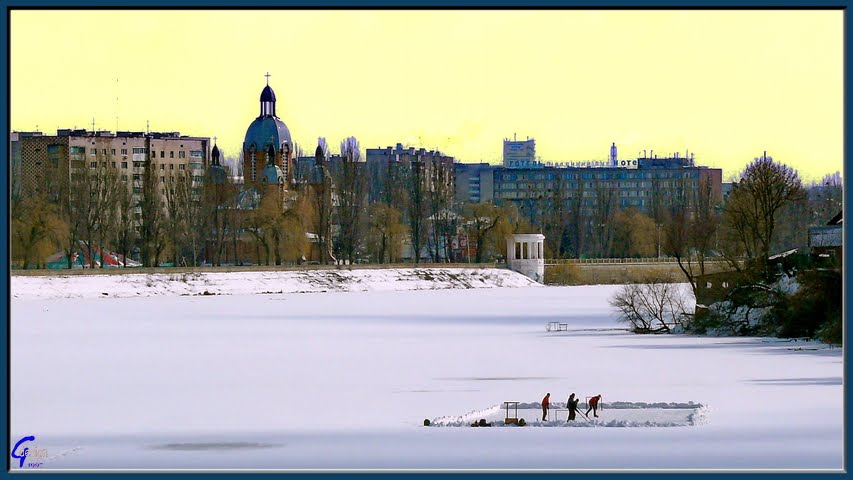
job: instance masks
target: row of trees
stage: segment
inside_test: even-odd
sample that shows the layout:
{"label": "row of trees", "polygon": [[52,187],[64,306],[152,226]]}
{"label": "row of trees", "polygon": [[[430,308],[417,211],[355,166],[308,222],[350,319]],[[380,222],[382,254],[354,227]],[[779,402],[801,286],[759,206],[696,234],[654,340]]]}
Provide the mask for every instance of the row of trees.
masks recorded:
{"label": "row of trees", "polygon": [[[139,260],[148,267],[167,261],[176,265],[240,263],[277,264],[301,261],[311,247],[306,233],[314,234],[321,264],[333,261],[393,263],[411,255],[416,264],[424,256],[433,262],[490,261],[505,256],[503,236],[516,231],[541,231],[546,237],[547,257],[651,257],[663,254],[676,257],[689,281],[704,273],[706,257],[730,258],[735,269],[743,257],[762,259],[772,252],[805,244],[808,225],[824,222],[840,204],[841,174],[827,176],[818,186],[804,187],[791,169],[774,170],[772,159],[759,159],[747,168],[725,204],[715,201],[710,185],[670,184],[667,191],[654,185],[647,213],[619,206],[616,188],[598,181],[589,193],[581,182],[572,196],[567,195],[568,186],[558,177],[552,189],[532,195],[518,204],[459,204],[454,197],[452,165],[428,158],[415,157],[387,163],[387,171],[368,173],[357,138],[351,137],[340,142],[340,156],[332,160],[325,138],[318,140],[312,177],[288,190],[284,199],[241,190],[226,166],[220,176],[193,177],[190,171],[162,170],[150,159],[135,165],[132,178],[123,178],[103,160],[97,168],[55,169],[34,190],[12,200],[13,257],[23,266],[38,266],[59,247],[72,253],[81,239],[88,246],[102,245]],[[792,186],[768,195],[757,193],[779,183]],[[381,183],[374,199],[368,193],[369,182]],[[95,266],[95,255],[89,255],[90,266]]]}

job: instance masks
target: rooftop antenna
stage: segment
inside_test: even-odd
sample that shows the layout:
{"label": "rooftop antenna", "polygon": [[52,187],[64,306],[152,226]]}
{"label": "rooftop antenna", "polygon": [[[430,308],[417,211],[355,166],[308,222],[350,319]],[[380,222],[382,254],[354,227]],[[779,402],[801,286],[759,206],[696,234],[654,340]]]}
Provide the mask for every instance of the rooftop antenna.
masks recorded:
{"label": "rooftop antenna", "polygon": [[119,128],[119,79],[117,76],[116,81],[116,89],[115,114],[116,128],[116,132],[118,132]]}
{"label": "rooftop antenna", "polygon": [[150,134],[150,121],[148,120],[146,120],[146,134]]}
{"label": "rooftop antenna", "polygon": [[95,132],[95,119],[93,115],[92,124],[92,133],[94,136]]}

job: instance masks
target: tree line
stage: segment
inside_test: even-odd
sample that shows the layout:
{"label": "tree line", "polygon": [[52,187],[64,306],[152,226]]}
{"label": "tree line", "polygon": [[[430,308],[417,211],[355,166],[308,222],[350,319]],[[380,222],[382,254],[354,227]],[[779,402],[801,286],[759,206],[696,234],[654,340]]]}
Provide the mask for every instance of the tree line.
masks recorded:
{"label": "tree line", "polygon": [[[666,188],[654,181],[647,211],[620,207],[613,185],[599,181],[591,189],[580,183],[572,196],[560,175],[548,191],[537,190],[532,182],[527,186],[532,195],[519,202],[465,204],[454,196],[453,165],[417,156],[383,164],[381,172],[369,170],[356,137],[341,140],[338,156],[331,155],[325,138],[318,139],[312,170],[288,189],[284,199],[241,187],[227,163],[215,177],[213,168],[195,178],[190,170],[160,170],[150,158],[127,179],[99,157],[95,168],[59,166],[12,200],[12,262],[22,268],[44,267],[45,258],[59,249],[67,251],[69,269],[73,252],[98,246],[137,260],[145,266],[214,264],[286,264],[307,261],[313,244],[319,263],[395,263],[407,259],[413,262],[484,262],[504,260],[506,235],[516,232],[543,232],[548,258],[675,256],[688,279],[704,273],[704,261],[711,257],[732,259],[736,267],[744,256],[761,259],[768,253],[805,245],[808,225],[823,224],[841,204],[841,174],[828,175],[818,184],[780,192],[760,207],[774,211],[770,221],[758,221],[743,193],[751,184],[740,181],[724,203],[713,198],[709,183],[693,188],[687,181],[672,181]],[[89,267],[96,267],[94,252],[87,252]]]}

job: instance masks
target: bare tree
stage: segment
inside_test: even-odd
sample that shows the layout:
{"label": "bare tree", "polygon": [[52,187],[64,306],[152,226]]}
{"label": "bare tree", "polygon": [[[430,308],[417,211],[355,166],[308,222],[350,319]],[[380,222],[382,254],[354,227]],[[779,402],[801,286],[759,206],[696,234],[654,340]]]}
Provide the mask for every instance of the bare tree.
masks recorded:
{"label": "bare tree", "polygon": [[156,165],[146,153],[146,158],[143,163],[143,170],[140,188],[134,185],[134,191],[139,193],[139,207],[141,211],[141,243],[140,247],[143,266],[156,267],[160,262],[160,256],[166,247],[166,240],[164,232],[164,226],[166,221],[162,196],[156,170]]}
{"label": "bare tree", "polygon": [[401,212],[395,208],[389,206],[382,202],[376,202],[368,207],[368,219],[369,224],[368,245],[374,259],[379,263],[393,263],[400,257],[406,228],[401,219]]}
{"label": "bare tree", "polygon": [[707,258],[715,251],[719,217],[713,196],[711,182],[704,180],[700,181],[697,189],[691,188],[689,178],[681,181],[683,188],[677,189],[669,214],[663,221],[663,245],[667,253],[675,258],[682,272],[690,285],[695,297],[698,286],[697,277],[705,275]]}
{"label": "bare tree", "polygon": [[612,245],[614,224],[613,220],[618,208],[618,200],[616,196],[616,191],[610,183],[600,180],[595,183],[595,202],[592,219],[592,227],[597,244],[599,257],[609,256]]}
{"label": "bare tree", "polygon": [[824,225],[828,220],[832,218],[841,210],[843,202],[843,183],[841,173],[837,171],[836,173],[826,175],[817,183],[808,187],[809,193],[810,207],[811,211],[809,216],[811,225]]}
{"label": "bare tree", "polygon": [[340,228],[337,241],[337,251],[340,252],[340,257],[347,260],[351,264],[356,261],[362,238],[362,230],[364,203],[366,189],[364,172],[359,143],[354,136],[341,141],[341,162],[334,170],[334,183],[336,190],[338,224]]}
{"label": "bare tree", "polygon": [[468,204],[464,214],[465,226],[469,237],[469,241],[472,240],[475,247],[475,263],[482,263],[489,235],[500,223],[504,216],[504,212],[492,203]]}
{"label": "bare tree", "polygon": [[550,251],[550,258],[562,258],[564,251],[564,240],[570,217],[569,208],[566,203],[568,194],[565,180],[562,172],[556,171],[554,174],[554,180],[551,184],[551,188],[546,190],[545,199],[546,199],[543,217],[542,231],[545,236],[546,250]]}
{"label": "bare tree", "polygon": [[442,259],[447,260],[451,250],[449,239],[455,231],[454,215],[451,209],[454,191],[453,184],[453,172],[451,166],[439,160],[432,160],[428,166],[427,190],[430,226],[429,233],[429,248],[435,263],[439,263]]}
{"label": "bare tree", "polygon": [[643,284],[631,284],[623,286],[610,300],[610,304],[622,312],[622,320],[629,325],[635,333],[669,333],[675,325],[682,325],[686,316],[685,299],[679,285],[666,278],[656,278],[647,279]]}
{"label": "bare tree", "polygon": [[568,236],[573,256],[579,258],[585,252],[587,235],[587,226],[590,222],[586,211],[584,198],[586,190],[584,182],[579,179],[577,174],[573,174],[575,178],[577,187],[573,192],[569,192],[569,199],[567,216]]}
{"label": "bare tree", "polygon": [[314,202],[314,229],[318,240],[319,258],[321,265],[335,260],[332,250],[332,232],[333,196],[333,184],[328,165],[328,148],[325,138],[320,137],[318,141],[318,145],[315,151],[315,161],[316,177],[312,183]]}
{"label": "bare tree", "polygon": [[428,215],[427,180],[424,162],[421,155],[417,154],[415,158],[410,160],[400,171],[405,188],[405,211],[409,226],[410,240],[415,264],[419,264],[421,252],[425,243],[427,231],[426,226]]}
{"label": "bare tree", "polygon": [[765,154],[748,165],[741,174],[741,180],[734,187],[728,198],[724,210],[727,219],[738,234],[738,239],[752,262],[756,272],[765,272],[779,213],[785,204],[803,198],[805,194],[800,178],[795,170],[783,164],[775,162]]}
{"label": "bare tree", "polygon": [[127,259],[133,246],[137,239],[137,224],[135,212],[136,207],[131,190],[128,185],[122,185],[117,194],[116,209],[117,207],[117,216],[116,227],[114,231],[116,245],[121,253],[123,260],[123,267],[127,268]]}

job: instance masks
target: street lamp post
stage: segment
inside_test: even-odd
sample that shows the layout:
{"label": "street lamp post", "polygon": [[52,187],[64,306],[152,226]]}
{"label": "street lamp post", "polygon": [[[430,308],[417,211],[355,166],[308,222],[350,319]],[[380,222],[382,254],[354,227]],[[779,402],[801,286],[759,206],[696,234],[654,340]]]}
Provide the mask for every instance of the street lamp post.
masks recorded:
{"label": "street lamp post", "polygon": [[660,230],[662,225],[661,224],[657,224],[658,236],[658,257],[660,260],[661,256],[661,235]]}

